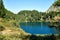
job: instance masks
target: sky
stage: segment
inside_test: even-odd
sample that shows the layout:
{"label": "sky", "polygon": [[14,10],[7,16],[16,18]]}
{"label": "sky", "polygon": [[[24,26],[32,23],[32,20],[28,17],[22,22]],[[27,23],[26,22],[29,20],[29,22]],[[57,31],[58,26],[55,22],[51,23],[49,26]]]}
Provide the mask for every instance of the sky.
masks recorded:
{"label": "sky", "polygon": [[55,0],[3,0],[5,8],[13,12],[13,13],[17,13],[22,10],[36,10],[40,12],[45,12],[52,4],[53,2],[54,4]]}

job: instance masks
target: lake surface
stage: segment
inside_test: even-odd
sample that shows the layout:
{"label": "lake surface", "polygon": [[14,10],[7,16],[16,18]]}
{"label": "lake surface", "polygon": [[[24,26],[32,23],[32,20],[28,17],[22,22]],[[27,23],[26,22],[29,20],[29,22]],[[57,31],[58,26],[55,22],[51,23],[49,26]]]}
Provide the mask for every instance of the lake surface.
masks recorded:
{"label": "lake surface", "polygon": [[28,22],[26,23],[25,21],[24,23],[20,23],[20,27],[26,32],[32,34],[57,34],[57,32],[55,28],[51,28],[47,25],[50,23],[46,22]]}

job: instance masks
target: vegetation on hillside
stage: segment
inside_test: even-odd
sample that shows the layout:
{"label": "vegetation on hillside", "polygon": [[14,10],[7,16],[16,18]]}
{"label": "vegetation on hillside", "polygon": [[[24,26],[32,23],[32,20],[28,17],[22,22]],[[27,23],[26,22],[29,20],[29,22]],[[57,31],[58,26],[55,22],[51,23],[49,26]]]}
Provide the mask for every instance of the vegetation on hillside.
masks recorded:
{"label": "vegetation on hillside", "polygon": [[[45,12],[38,12],[37,10],[32,10],[31,12],[30,10],[23,10],[19,12],[18,14],[15,14],[6,9],[3,4],[3,1],[2,0],[0,0],[0,40],[28,40],[29,38],[30,40],[35,40],[35,39],[40,40],[40,38],[44,38],[45,39],[48,40],[48,38],[47,37],[45,38],[45,37],[38,37],[33,35],[28,35],[23,30],[19,28],[20,25],[19,25],[19,22],[41,22],[44,21],[44,22],[50,22],[53,23],[54,26],[56,23],[53,23],[53,22],[60,22],[60,12],[49,12],[49,13],[45,13]],[[60,27],[60,23],[59,24],[58,28]],[[60,5],[59,2],[58,3]],[[50,38],[50,36],[49,37]],[[28,37],[30,37],[28,38]],[[57,5],[57,4],[56,5]],[[53,15],[52,14],[53,14]],[[58,24],[57,24],[58,25]],[[38,38],[38,39],[37,38]],[[47,39],[46,38],[47,38]]]}
{"label": "vegetation on hillside", "polygon": [[60,6],[60,0],[56,0],[54,4],[52,5],[56,6]]}
{"label": "vegetation on hillside", "polygon": [[22,11],[21,11],[17,14],[20,16],[20,20],[23,22],[26,21],[31,22],[35,22],[40,21],[41,17],[41,13],[35,10],[29,11],[31,10],[24,10]]}

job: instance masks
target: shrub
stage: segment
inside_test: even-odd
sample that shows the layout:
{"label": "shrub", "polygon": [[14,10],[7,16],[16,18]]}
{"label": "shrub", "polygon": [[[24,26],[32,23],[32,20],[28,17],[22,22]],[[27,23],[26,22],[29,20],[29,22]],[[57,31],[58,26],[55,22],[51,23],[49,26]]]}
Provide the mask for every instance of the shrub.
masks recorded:
{"label": "shrub", "polygon": [[5,28],[2,26],[0,26],[0,31],[3,31]]}

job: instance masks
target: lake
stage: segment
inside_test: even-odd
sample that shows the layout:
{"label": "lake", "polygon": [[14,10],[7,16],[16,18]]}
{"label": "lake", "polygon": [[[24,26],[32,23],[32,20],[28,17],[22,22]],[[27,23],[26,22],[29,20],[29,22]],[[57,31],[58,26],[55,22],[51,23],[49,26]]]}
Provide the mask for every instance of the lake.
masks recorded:
{"label": "lake", "polygon": [[32,34],[57,34],[57,33],[56,29],[52,27],[51,29],[48,25],[50,23],[48,22],[22,22],[21,24],[20,22],[20,27],[26,32]]}

